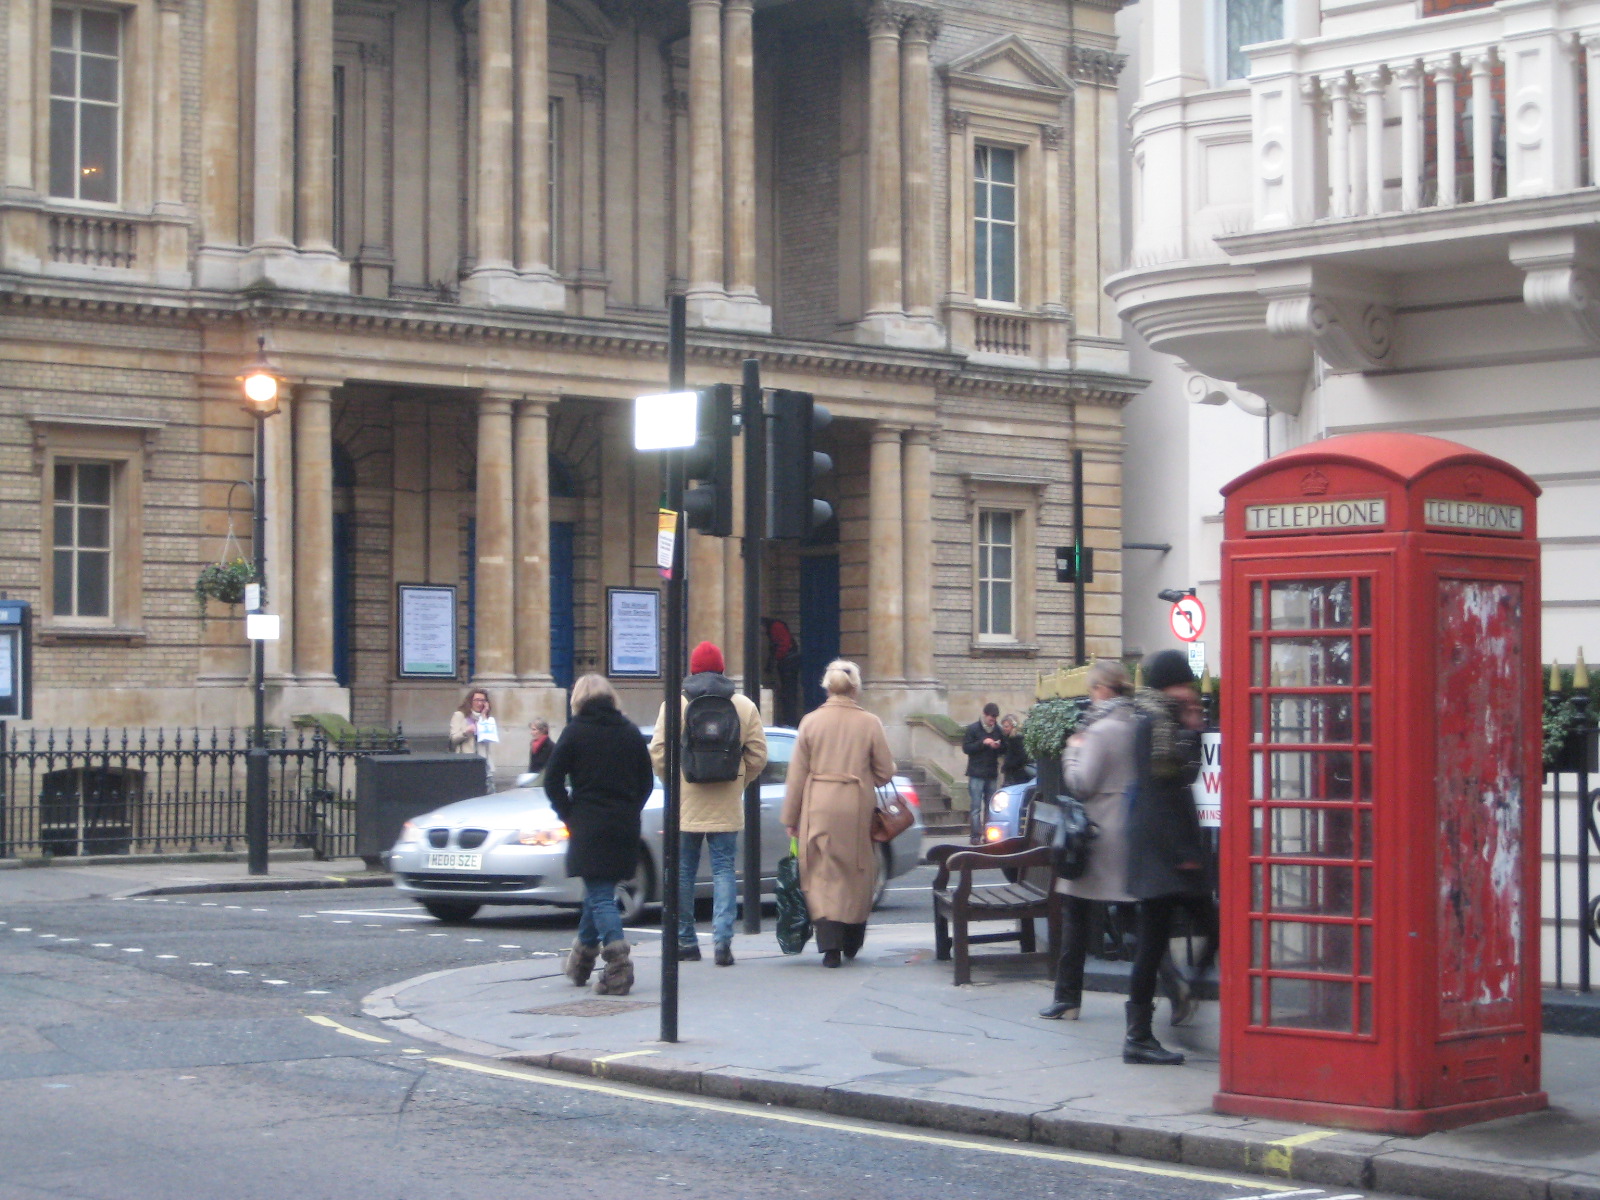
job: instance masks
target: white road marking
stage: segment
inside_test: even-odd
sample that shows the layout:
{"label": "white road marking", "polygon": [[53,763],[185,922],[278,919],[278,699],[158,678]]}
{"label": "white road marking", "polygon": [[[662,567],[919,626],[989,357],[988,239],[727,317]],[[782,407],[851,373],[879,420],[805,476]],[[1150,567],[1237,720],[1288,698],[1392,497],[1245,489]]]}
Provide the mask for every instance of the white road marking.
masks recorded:
{"label": "white road marking", "polygon": [[201,906],[214,907],[218,906],[218,902],[200,902]]}
{"label": "white road marking", "polygon": [[414,905],[394,908],[355,910],[317,910],[317,915],[344,916],[367,916],[393,918],[407,921],[417,919],[420,915]]}
{"label": "white road marking", "polygon": [[112,943],[93,943],[93,948],[112,948]]}
{"label": "white road marking", "polygon": [[196,961],[198,962],[191,962],[187,965],[194,967],[210,967],[216,965],[213,963]]}
{"label": "white road marking", "polygon": [[144,948],[137,947],[125,947],[122,952],[135,953],[142,953]]}
{"label": "white road marking", "polygon": [[262,979],[259,981],[265,984],[275,986],[281,986],[286,985],[288,981],[277,979]]}
{"label": "white road marking", "polygon": [[226,973],[233,975],[247,975],[251,973],[246,970],[238,969],[228,969]]}
{"label": "white road marking", "polygon": [[32,927],[13,927],[13,933],[24,933],[33,931]]}
{"label": "white road marking", "polygon": [[155,957],[158,959],[175,959],[179,956],[172,954],[159,954]]}
{"label": "white road marking", "polygon": [[79,939],[75,937],[58,938],[58,943],[75,943],[79,942]]}
{"label": "white road marking", "polygon": [[496,948],[513,949],[521,949],[522,947],[517,944],[501,944]]}
{"label": "white road marking", "polygon": [[302,993],[308,995],[325,995],[330,994],[327,990],[308,990]]}

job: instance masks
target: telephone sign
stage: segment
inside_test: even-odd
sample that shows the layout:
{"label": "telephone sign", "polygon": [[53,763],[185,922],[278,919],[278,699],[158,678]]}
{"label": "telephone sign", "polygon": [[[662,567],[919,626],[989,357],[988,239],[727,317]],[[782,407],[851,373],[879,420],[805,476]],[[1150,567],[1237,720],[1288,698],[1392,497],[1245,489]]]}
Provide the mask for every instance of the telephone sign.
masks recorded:
{"label": "telephone sign", "polygon": [[1205,626],[1205,610],[1199,599],[1194,596],[1186,596],[1173,604],[1169,616],[1169,624],[1174,635],[1179,639],[1186,642],[1193,642],[1200,638]]}

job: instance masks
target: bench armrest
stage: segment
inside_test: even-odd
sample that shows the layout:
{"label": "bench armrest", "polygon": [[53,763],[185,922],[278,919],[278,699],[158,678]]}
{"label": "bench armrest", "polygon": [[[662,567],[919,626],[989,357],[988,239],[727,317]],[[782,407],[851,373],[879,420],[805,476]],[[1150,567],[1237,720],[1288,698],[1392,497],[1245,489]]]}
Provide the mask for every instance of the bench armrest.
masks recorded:
{"label": "bench armrest", "polygon": [[951,856],[941,865],[940,878],[935,880],[935,890],[942,890],[941,878],[947,883],[947,874],[952,871],[959,873],[959,880],[952,899],[963,902],[970,894],[973,883],[973,872],[977,870],[1015,868],[1019,870],[1029,867],[1051,865],[1054,852],[1048,847],[1034,845],[1020,852],[1001,854],[986,854],[975,852],[963,852]]}
{"label": "bench armrest", "polygon": [[943,889],[947,884],[950,869],[948,863],[954,855],[983,856],[1007,855],[1024,850],[1032,844],[1025,838],[1015,837],[998,842],[980,845],[947,844],[936,846],[929,851],[926,857],[930,864],[937,864],[939,870],[933,885],[935,889]]}

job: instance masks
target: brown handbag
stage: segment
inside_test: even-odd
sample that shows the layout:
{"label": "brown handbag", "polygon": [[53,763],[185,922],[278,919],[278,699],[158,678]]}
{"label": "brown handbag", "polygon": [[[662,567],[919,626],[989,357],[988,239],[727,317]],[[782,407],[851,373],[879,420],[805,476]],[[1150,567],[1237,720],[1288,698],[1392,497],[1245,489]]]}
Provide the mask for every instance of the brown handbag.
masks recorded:
{"label": "brown handbag", "polygon": [[913,825],[915,818],[910,806],[891,782],[878,792],[877,801],[871,820],[870,838],[876,842],[888,842]]}

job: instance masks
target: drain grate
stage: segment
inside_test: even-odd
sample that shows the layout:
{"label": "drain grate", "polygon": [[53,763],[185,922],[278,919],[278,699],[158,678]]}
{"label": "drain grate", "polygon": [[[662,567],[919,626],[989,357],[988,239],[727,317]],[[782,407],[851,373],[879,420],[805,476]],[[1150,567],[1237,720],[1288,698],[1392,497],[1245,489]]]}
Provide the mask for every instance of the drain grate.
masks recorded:
{"label": "drain grate", "polygon": [[592,998],[572,1001],[544,1007],[516,1010],[521,1014],[578,1017],[603,1017],[656,1006],[655,1002],[638,1000]]}

